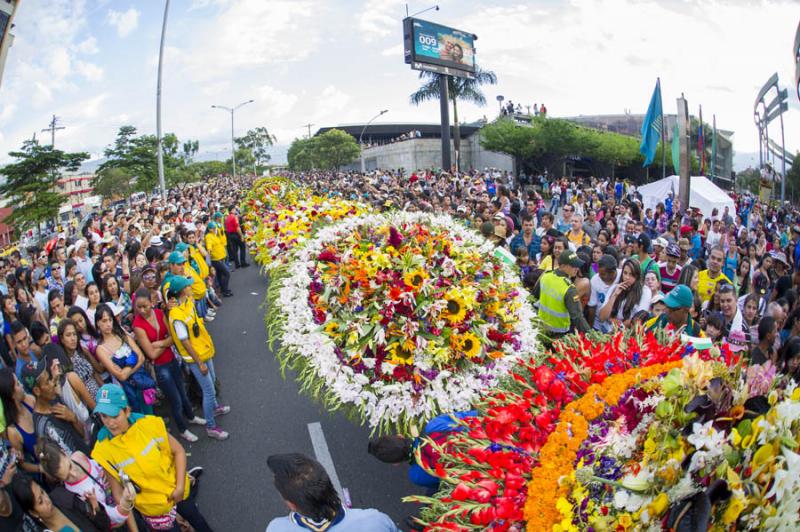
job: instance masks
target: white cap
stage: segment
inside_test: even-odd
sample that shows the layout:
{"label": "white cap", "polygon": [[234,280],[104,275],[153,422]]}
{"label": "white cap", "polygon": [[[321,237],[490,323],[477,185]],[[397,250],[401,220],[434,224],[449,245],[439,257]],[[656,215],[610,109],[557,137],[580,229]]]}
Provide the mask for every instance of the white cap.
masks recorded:
{"label": "white cap", "polygon": [[163,244],[162,240],[160,236],[155,236],[150,239],[150,245],[153,246],[159,247],[163,245]]}

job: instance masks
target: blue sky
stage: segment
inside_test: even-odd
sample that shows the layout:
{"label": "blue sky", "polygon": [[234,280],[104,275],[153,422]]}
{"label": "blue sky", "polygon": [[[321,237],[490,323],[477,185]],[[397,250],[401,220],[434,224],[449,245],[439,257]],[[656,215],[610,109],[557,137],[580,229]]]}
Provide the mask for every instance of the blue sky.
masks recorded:
{"label": "blue sky", "polygon": [[[485,88],[488,106],[461,105],[460,116],[467,121],[496,114],[496,95],[524,104],[545,103],[553,116],[645,111],[656,77],[661,75],[665,112],[675,112],[675,98],[684,92],[694,114],[701,103],[707,121],[716,112],[718,127],[735,131],[735,151],[752,153],[758,149],[751,108],[758,88],[776,70],[784,86],[789,85],[793,71],[791,47],[800,11],[796,2],[603,0],[519,1],[441,0],[439,12],[428,12],[424,18],[477,33],[477,63],[498,73],[499,85]],[[232,105],[253,98],[255,102],[236,113],[237,135],[257,126],[267,126],[284,146],[306,132],[302,125],[311,122],[316,127],[366,121],[382,109],[390,109],[383,122],[437,122],[438,105],[409,106],[408,95],[419,85],[416,75],[403,63],[401,22],[405,3],[392,0],[172,0],[169,19],[164,84],[164,129],[184,138],[198,138],[204,157],[229,156],[229,115],[211,108],[211,104]],[[60,116],[67,129],[56,134],[57,147],[100,154],[122,124],[132,124],[142,132],[155,132],[155,84],[163,0],[22,0],[16,20],[16,41],[10,52],[0,93],[0,162],[26,138],[46,127],[52,113]],[[792,107],[787,116],[787,147],[800,149],[800,106],[792,90]],[[410,5],[412,12],[433,4],[417,2]]]}

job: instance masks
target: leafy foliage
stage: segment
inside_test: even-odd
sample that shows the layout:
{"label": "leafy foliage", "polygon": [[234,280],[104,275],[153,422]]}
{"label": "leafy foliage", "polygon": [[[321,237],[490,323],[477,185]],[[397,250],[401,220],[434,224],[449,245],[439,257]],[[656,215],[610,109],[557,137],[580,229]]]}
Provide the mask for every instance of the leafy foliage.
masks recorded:
{"label": "leafy foliage", "polygon": [[29,228],[57,216],[59,208],[66,199],[65,195],[56,190],[57,179],[62,171],[77,171],[81,162],[88,159],[89,155],[83,152],[67,153],[49,146],[43,146],[35,139],[23,142],[22,149],[8,153],[17,161],[0,168],[0,175],[5,176],[5,182],[0,187],[0,193],[14,208],[12,213],[6,219],[6,223],[14,226],[18,232]]}
{"label": "leafy foliage", "polygon": [[307,139],[295,139],[288,150],[287,157],[289,167],[294,170],[308,170],[313,168],[326,169],[338,169],[356,160],[360,153],[359,147],[352,136],[341,130],[332,129],[320,135]]}
{"label": "leafy foliage", "polygon": [[237,163],[240,159],[240,153],[244,158],[246,151],[252,164],[254,162],[256,166],[260,166],[264,163],[269,161],[271,157],[268,153],[268,148],[274,145],[276,141],[276,137],[268,132],[267,128],[262,126],[248,131],[246,135],[235,139],[237,147],[236,155]]}
{"label": "leafy foliage", "polygon": [[[135,126],[121,126],[114,143],[103,152],[107,160],[97,169],[93,185],[100,195],[107,198],[122,197],[133,191],[141,191],[150,192],[158,186],[157,152],[157,137],[153,135],[138,135]],[[164,136],[162,141],[165,181],[168,188],[197,180],[201,176],[190,168],[193,158],[199,150],[199,141],[190,139],[182,144],[174,134],[169,133]]]}

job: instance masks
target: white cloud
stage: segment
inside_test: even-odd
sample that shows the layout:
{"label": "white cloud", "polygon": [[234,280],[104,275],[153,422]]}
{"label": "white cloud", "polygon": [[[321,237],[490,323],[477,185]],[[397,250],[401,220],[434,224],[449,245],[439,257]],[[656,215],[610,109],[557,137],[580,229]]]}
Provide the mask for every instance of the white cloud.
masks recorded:
{"label": "white cloud", "polygon": [[351,97],[338,88],[330,84],[329,86],[325,87],[321,93],[317,106],[319,114],[323,116],[330,115],[337,111],[343,110],[351,100]]}
{"label": "white cloud", "polygon": [[79,60],[75,62],[75,69],[88,81],[99,81],[103,79],[104,75],[104,70],[100,67],[93,63],[92,63]]}
{"label": "white cloud", "polygon": [[388,57],[395,56],[404,57],[404,44],[400,44],[384,49],[380,55]]}
{"label": "white cloud", "polygon": [[136,9],[132,7],[123,12],[112,10],[108,10],[107,17],[107,23],[116,28],[118,35],[123,38],[126,37],[137,28],[140,12]]}
{"label": "white cloud", "polygon": [[318,28],[323,8],[317,0],[238,0],[225,3],[220,14],[193,33],[197,37],[184,49],[192,51],[180,54],[178,60],[182,62],[194,80],[205,80],[226,75],[239,69],[249,69],[277,63],[294,62],[307,58],[316,48],[319,41]]}
{"label": "white cloud", "polygon": [[403,6],[405,2],[401,0],[367,0],[363,7],[359,11],[358,22],[358,26],[361,36],[368,42],[394,34],[402,37],[402,21],[404,14]]}
{"label": "white cloud", "polygon": [[99,51],[96,38],[94,36],[90,36],[81,42],[76,46],[77,51],[84,54],[91,55],[97,54]]}
{"label": "white cloud", "polygon": [[299,98],[298,94],[290,94],[279,90],[270,86],[265,85],[258,88],[256,92],[255,103],[257,111],[263,111],[259,114],[265,116],[268,120],[272,121],[285,116],[291,113]]}
{"label": "white cloud", "polygon": [[0,111],[0,123],[7,123],[13,116],[16,111],[17,107],[15,104],[5,104]]}
{"label": "white cloud", "polygon": [[52,51],[48,60],[48,68],[51,75],[57,79],[62,79],[69,75],[71,71],[71,56],[65,47],[60,47],[53,50]]}

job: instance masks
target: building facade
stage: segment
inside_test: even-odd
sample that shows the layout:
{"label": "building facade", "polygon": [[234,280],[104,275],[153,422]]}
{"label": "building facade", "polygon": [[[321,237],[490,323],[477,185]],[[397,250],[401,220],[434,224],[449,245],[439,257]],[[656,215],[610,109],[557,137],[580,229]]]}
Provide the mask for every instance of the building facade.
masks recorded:
{"label": "building facade", "polygon": [[3,73],[9,49],[13,42],[13,36],[10,32],[12,28],[13,24],[14,15],[18,4],[18,0],[0,0],[0,86],[2,85]]}
{"label": "building facade", "polygon": [[93,195],[93,191],[92,180],[96,177],[92,174],[83,173],[85,174],[65,175],[58,179],[56,189],[58,192],[67,196],[64,207],[68,206],[74,209],[78,209],[82,207],[85,200]]}

